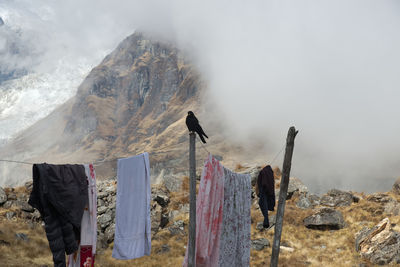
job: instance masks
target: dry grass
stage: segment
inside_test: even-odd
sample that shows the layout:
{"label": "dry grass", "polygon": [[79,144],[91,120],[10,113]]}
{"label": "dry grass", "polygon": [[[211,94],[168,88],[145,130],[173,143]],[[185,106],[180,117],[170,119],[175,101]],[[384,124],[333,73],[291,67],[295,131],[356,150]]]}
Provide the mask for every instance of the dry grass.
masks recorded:
{"label": "dry grass", "polygon": [[[52,257],[44,230],[40,225],[36,224],[30,226],[30,225],[20,219],[16,219],[15,221],[8,221],[3,217],[1,217],[0,226],[0,240],[4,241],[0,246],[0,258],[1,266],[39,266],[46,265],[50,266],[53,264]],[[16,240],[16,233],[23,233],[27,235],[29,239],[28,241]]]}
{"label": "dry grass", "polygon": [[[355,250],[355,234],[365,226],[372,227],[385,217],[389,217],[391,223],[395,224],[394,229],[400,232],[400,216],[393,216],[385,213],[381,204],[366,200],[366,195],[358,194],[361,198],[360,203],[353,203],[352,206],[336,208],[342,212],[347,225],[344,229],[327,231],[306,229],[303,225],[303,219],[314,212],[310,210],[301,210],[295,206],[296,198],[287,201],[281,243],[285,243],[294,249],[294,252],[281,251],[278,265],[291,267],[302,266],[357,266],[361,263],[366,263]],[[38,225],[33,228],[27,223],[19,219],[14,222],[5,221],[5,209],[0,209],[0,215],[3,220],[0,223],[0,239],[10,243],[10,245],[0,245],[0,258],[1,266],[29,266],[52,265],[52,259],[45,233],[42,227]],[[107,249],[97,253],[95,266],[181,266],[184,257],[187,241],[187,234],[172,236],[167,229],[162,229],[152,237],[152,255],[133,260],[116,260],[111,257],[113,244]],[[263,217],[254,199],[252,211],[251,239],[266,238],[272,243],[274,233],[273,228],[267,231],[256,231],[257,222],[262,222]],[[182,184],[182,191],[171,193],[170,209],[179,209],[180,205],[188,203],[188,196],[189,178],[185,177]],[[251,250],[251,266],[268,266],[271,254],[271,246],[261,251]],[[31,241],[28,242],[18,241],[14,238],[16,233],[26,233]],[[181,220],[185,221],[187,232],[188,214],[184,213],[177,216],[174,220]],[[400,202],[400,196],[388,193],[393,198]],[[163,245],[168,245],[169,251],[163,251]],[[374,266],[370,264],[366,266]]]}

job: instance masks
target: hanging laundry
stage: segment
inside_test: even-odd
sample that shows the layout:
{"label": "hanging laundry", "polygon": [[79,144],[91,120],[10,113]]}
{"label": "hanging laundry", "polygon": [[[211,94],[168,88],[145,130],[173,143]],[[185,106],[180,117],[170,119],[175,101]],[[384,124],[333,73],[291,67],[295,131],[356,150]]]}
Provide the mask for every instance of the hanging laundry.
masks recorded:
{"label": "hanging laundry", "polygon": [[273,211],[275,206],[275,193],[274,174],[272,169],[270,165],[265,166],[260,172],[257,180],[257,184],[256,191],[259,198],[259,206],[263,214],[264,218],[263,227],[268,228],[269,227],[268,210]]}
{"label": "hanging laundry", "polygon": [[[216,266],[218,265],[220,247],[221,225],[223,217],[224,195],[224,170],[220,162],[211,155],[209,155],[205,162],[202,173],[196,204],[196,254],[195,258],[197,267]],[[188,251],[186,251],[185,260],[184,258],[183,266],[187,266],[188,262]]]}
{"label": "hanging laundry", "polygon": [[45,164],[33,164],[33,187],[28,204],[37,209],[38,209],[45,224],[45,230],[53,256],[54,267],[62,267],[66,266],[65,253],[69,255],[75,252],[78,248],[78,240],[81,227],[81,222],[84,209],[88,201],[88,189],[87,178],[85,172],[85,167],[82,165],[55,165],[43,163]]}
{"label": "hanging laundry", "polygon": [[80,242],[79,249],[74,253],[68,256],[68,267],[94,267],[94,263],[96,250],[97,234],[97,198],[96,179],[95,172],[93,164],[84,164],[88,185],[88,203],[85,209],[82,217],[80,237]]}
{"label": "hanging laundry", "polygon": [[249,174],[240,174],[232,172],[228,169],[224,168],[224,196],[223,217],[220,244],[219,266],[224,267],[242,267],[250,265],[250,245],[251,241],[250,237],[251,227],[251,178]]}
{"label": "hanging laundry", "polygon": [[117,259],[133,259],[146,255],[150,255],[151,245],[150,201],[151,197],[150,182],[150,166],[148,153],[144,153],[137,156],[121,159],[118,160],[117,171],[117,189],[116,212],[116,220],[114,246],[112,256]]}

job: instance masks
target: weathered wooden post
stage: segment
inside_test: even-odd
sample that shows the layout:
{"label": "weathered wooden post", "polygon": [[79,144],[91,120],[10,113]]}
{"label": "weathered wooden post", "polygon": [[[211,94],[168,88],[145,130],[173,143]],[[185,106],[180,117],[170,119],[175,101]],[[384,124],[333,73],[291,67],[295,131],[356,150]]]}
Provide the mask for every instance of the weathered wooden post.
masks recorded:
{"label": "weathered wooden post", "polygon": [[196,136],[194,132],[190,132],[190,137],[189,160],[189,171],[190,179],[189,184],[190,196],[189,229],[189,234],[188,257],[188,267],[195,267],[196,263],[195,259],[196,243],[196,170],[195,147],[195,142]]}
{"label": "weathered wooden post", "polygon": [[298,132],[293,125],[288,131],[286,148],[281,179],[279,197],[276,219],[274,238],[272,249],[272,253],[270,267],[277,267],[278,263],[281,235],[282,233],[283,219],[286,199],[287,195],[289,180],[290,175],[291,163],[294,147],[294,140]]}

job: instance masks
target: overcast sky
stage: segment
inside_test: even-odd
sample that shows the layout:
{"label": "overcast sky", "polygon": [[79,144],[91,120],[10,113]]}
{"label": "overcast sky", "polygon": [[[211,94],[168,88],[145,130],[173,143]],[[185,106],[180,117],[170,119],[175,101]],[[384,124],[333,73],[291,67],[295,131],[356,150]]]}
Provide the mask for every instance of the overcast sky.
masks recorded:
{"label": "overcast sky", "polygon": [[[2,0],[0,15],[6,23],[18,20],[34,33],[35,38],[32,46],[43,53],[40,64],[34,68],[44,71],[51,66],[51,62],[66,53],[75,58],[85,57],[93,64],[98,64],[104,54],[110,51],[126,36],[138,29],[169,39],[190,53],[208,84],[209,96],[219,114],[227,119],[238,140],[248,140],[256,136],[266,137],[268,154],[275,154],[284,143],[289,126],[294,125],[300,130],[296,142],[293,160],[292,174],[303,180],[314,190],[334,187],[358,190],[387,190],[400,174],[400,142],[397,137],[400,131],[399,117],[400,113],[400,2],[395,0],[325,1],[321,0],[263,1],[110,1],[103,0],[69,1],[42,0]],[[10,16],[4,7],[25,10],[20,18]]]}

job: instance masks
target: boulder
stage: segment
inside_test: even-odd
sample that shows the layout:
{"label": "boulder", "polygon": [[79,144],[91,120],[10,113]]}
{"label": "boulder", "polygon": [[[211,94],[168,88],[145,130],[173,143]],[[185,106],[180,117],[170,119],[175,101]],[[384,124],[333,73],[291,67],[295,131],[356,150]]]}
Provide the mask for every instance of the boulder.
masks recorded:
{"label": "boulder", "polygon": [[251,240],[251,249],[259,251],[263,250],[265,247],[269,247],[270,245],[270,243],[268,239],[262,238],[258,238],[260,239]]}
{"label": "boulder", "polygon": [[303,183],[301,180],[295,177],[290,177],[289,181],[288,190],[288,195],[287,199],[290,199],[293,195],[295,192],[302,193],[308,193],[308,189]]}
{"label": "boulder", "polygon": [[18,206],[17,207],[24,211],[29,212],[34,212],[34,208],[30,205],[29,205],[27,201],[17,201],[14,203]]}
{"label": "boulder", "polygon": [[327,192],[328,193],[321,197],[320,204],[323,205],[332,207],[349,206],[353,203],[353,195],[349,192],[339,190],[335,189],[333,189]]}
{"label": "boulder", "polygon": [[115,223],[113,223],[107,227],[104,232],[105,240],[106,238],[107,243],[110,243],[114,241],[115,225]]}
{"label": "boulder", "polygon": [[[289,182],[287,194],[286,200],[291,199],[295,192],[296,193],[303,194],[307,194],[308,192],[308,188],[304,185],[300,179],[294,177],[290,177]],[[280,189],[275,189],[275,193],[276,199],[279,199]]]}
{"label": "boulder", "polygon": [[108,209],[107,207],[103,205],[104,206],[99,206],[97,209],[97,214],[100,215],[105,213]]}
{"label": "boulder", "polygon": [[16,213],[12,211],[8,211],[10,212],[6,212],[6,216],[7,220],[11,220],[16,217]]}
{"label": "boulder", "polygon": [[355,241],[356,249],[360,254],[364,258],[375,264],[382,265],[392,263],[400,263],[400,234],[397,232],[392,230],[390,222],[388,218],[385,218],[374,227],[370,229],[365,227],[358,232],[355,237]]}
{"label": "boulder", "polygon": [[31,192],[33,188],[33,181],[29,181],[24,184],[24,185],[29,193],[30,192]]}
{"label": "boulder", "polygon": [[342,228],[346,225],[345,224],[342,213],[332,208],[321,208],[314,214],[305,218],[304,218],[303,222],[306,227],[312,229],[326,230],[330,229],[333,230],[337,230]]}
{"label": "boulder", "polygon": [[161,223],[162,209],[160,205],[157,204],[159,203],[155,203],[152,207],[150,214],[151,218],[151,228],[152,232],[157,232],[159,228]]}
{"label": "boulder", "polygon": [[108,212],[99,216],[98,217],[98,224],[102,227],[100,228],[104,229],[108,226],[109,226],[112,220],[111,214]]}
{"label": "boulder", "polygon": [[394,201],[393,198],[392,198],[386,194],[382,193],[375,193],[367,197],[367,200],[370,201],[383,204],[386,203],[391,202],[389,201]]}
{"label": "boulder", "polygon": [[296,204],[296,206],[302,209],[309,209],[313,207],[313,206],[310,199],[306,196],[308,195],[300,195],[299,199]]}
{"label": "boulder", "polygon": [[175,221],[172,226],[168,227],[168,229],[171,235],[185,235],[184,226],[185,226],[183,221],[181,220],[177,220],[179,221]]}
{"label": "boulder", "polygon": [[400,203],[396,201],[390,201],[384,205],[384,212],[390,215],[395,216],[400,215]]}
{"label": "boulder", "polygon": [[395,194],[400,195],[400,176],[395,182],[393,185],[392,190]]}
{"label": "boulder", "polygon": [[7,195],[2,187],[0,187],[0,205],[4,204],[7,200]]}

